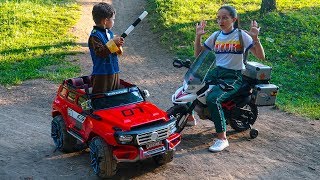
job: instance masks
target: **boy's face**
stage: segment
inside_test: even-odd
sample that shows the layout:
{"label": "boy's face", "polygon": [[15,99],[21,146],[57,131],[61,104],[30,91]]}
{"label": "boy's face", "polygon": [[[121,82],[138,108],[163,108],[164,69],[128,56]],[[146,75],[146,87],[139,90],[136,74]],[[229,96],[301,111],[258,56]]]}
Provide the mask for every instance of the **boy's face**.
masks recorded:
{"label": "boy's face", "polygon": [[112,14],[114,15],[110,18],[107,18],[103,20],[102,19],[103,23],[101,24],[103,24],[105,29],[111,29],[113,27],[115,18],[115,14]]}

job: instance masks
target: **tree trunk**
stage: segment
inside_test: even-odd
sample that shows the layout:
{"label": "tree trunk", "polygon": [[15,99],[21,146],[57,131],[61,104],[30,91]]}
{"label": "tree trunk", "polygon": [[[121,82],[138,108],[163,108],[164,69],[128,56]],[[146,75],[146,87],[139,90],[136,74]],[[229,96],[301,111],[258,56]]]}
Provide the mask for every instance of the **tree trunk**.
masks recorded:
{"label": "tree trunk", "polygon": [[262,13],[272,12],[272,11],[276,10],[276,0],[262,0],[260,11]]}

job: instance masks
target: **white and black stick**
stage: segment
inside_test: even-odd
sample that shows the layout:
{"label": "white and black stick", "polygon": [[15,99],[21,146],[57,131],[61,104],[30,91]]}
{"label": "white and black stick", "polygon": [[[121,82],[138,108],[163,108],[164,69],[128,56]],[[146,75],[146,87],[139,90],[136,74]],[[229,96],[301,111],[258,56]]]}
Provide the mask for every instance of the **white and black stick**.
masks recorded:
{"label": "white and black stick", "polygon": [[135,27],[140,21],[141,23],[141,20],[145,18],[148,13],[149,12],[145,11],[135,20],[135,22],[131,24],[133,25],[130,25],[124,33],[122,33],[121,37],[125,38]]}

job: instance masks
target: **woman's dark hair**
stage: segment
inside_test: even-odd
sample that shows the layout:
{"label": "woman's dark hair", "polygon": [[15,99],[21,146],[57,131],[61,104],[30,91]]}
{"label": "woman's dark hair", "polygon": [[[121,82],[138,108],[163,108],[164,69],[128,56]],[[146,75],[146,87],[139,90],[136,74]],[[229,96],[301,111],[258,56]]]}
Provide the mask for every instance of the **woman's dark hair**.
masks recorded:
{"label": "woman's dark hair", "polygon": [[93,19],[96,24],[100,24],[102,19],[109,18],[110,18],[115,14],[115,10],[111,5],[107,3],[102,2],[100,3],[99,3],[95,5],[94,6],[92,12]]}
{"label": "woman's dark hair", "polygon": [[234,24],[234,28],[239,28],[240,26],[240,20],[237,14],[237,12],[235,8],[231,6],[227,5],[225,5],[221,7],[220,6],[219,10],[224,9],[225,9],[229,12],[231,17],[233,18],[237,18],[237,19]]}

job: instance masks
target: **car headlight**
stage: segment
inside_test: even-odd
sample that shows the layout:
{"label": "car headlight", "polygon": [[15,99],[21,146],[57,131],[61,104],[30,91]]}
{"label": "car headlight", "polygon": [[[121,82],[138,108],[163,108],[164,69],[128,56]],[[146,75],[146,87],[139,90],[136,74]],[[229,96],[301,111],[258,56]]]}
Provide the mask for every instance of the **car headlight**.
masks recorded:
{"label": "car headlight", "polygon": [[133,140],[133,136],[131,135],[120,135],[118,138],[118,139],[121,144],[125,144],[131,142]]}
{"label": "car headlight", "polygon": [[[176,129],[175,125],[176,121],[175,119],[173,122],[169,124],[168,133],[169,136],[174,133],[175,133]],[[174,118],[174,119],[176,118],[172,117],[170,118]]]}

